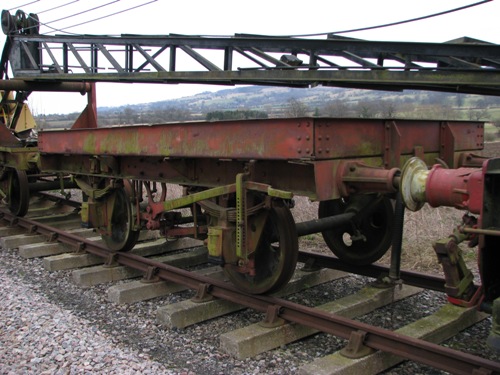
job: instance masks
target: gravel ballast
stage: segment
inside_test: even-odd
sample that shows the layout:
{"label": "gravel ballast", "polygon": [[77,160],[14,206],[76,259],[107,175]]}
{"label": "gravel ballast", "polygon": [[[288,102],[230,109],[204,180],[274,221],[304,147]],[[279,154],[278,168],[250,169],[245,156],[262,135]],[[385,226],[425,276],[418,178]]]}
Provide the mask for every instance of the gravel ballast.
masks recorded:
{"label": "gravel ballast", "polygon": [[[49,272],[43,269],[41,259],[26,260],[19,257],[16,250],[0,249],[0,374],[91,374],[95,373],[116,374],[296,374],[301,366],[340,349],[345,345],[345,340],[328,335],[318,335],[245,360],[237,360],[219,350],[219,334],[261,321],[263,315],[249,310],[215,319],[181,330],[164,328],[155,321],[155,313],[158,306],[191,297],[191,291],[149,301],[117,306],[107,301],[106,296],[110,284],[84,289],[77,287],[71,282],[70,271]],[[407,319],[416,319],[437,309],[444,299],[441,293],[425,292],[393,307],[378,310],[376,314],[362,317],[362,321],[391,329],[398,328]],[[290,300],[308,305],[314,305],[345,296],[358,290],[368,281],[365,277],[352,276],[292,296]],[[484,341],[490,325],[486,322],[455,341],[462,344],[466,338],[469,348],[476,348],[476,354],[484,353]],[[429,371],[416,364],[408,364],[389,370],[389,374],[415,374]]]}
{"label": "gravel ballast", "polygon": [[98,372],[110,374],[172,374],[176,372],[167,370],[162,364],[149,360],[148,355],[115,344],[109,336],[101,332],[87,320],[76,316],[71,312],[51,303],[47,298],[26,285],[18,278],[0,267],[0,352],[1,374],[37,373],[42,374],[70,374]]}

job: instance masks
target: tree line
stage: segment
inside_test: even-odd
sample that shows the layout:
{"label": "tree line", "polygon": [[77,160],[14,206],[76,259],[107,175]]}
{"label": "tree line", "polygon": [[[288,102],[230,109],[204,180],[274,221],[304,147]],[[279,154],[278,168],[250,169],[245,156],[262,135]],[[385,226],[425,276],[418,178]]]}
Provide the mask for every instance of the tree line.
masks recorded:
{"label": "tree line", "polygon": [[[157,107],[148,106],[144,108],[138,105],[121,107],[112,109],[98,110],[98,121],[101,126],[163,123],[174,122],[180,122],[198,120],[213,121],[276,118],[281,117],[301,117],[316,116],[314,117],[391,118],[441,119],[452,120],[475,120],[500,121],[500,102],[488,98],[476,100],[466,99],[462,95],[452,96],[445,96],[440,93],[427,93],[426,95],[413,99],[404,96],[397,100],[376,99],[368,100],[348,100],[344,98],[327,101],[323,104],[309,103],[306,98],[290,98],[280,106],[271,108],[265,106],[261,109],[218,110],[194,113],[190,109],[175,106]],[[60,125],[67,126],[76,120],[78,113],[64,115],[36,116],[37,122],[45,126]]]}

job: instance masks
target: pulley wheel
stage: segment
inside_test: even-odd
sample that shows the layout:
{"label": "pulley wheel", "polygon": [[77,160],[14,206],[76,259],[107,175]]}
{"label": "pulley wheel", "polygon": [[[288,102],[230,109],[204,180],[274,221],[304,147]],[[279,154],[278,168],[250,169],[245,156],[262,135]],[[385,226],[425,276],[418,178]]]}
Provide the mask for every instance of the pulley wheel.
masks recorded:
{"label": "pulley wheel", "polygon": [[[350,222],[322,232],[325,241],[331,251],[341,260],[353,265],[368,265],[380,259],[387,251],[391,245],[392,239],[392,230],[394,218],[394,209],[390,199],[384,197],[378,202],[372,202],[373,206],[367,209],[366,215],[363,215],[362,208],[359,215]],[[354,207],[360,207],[355,200],[362,199],[366,199],[366,195],[360,198],[356,197],[352,197],[348,199],[343,198],[339,199],[320,202],[319,209],[319,219],[344,213]]]}
{"label": "pulley wheel", "polygon": [[[134,247],[138,239],[140,231],[138,230],[134,230],[132,210],[132,205],[129,195],[124,188],[115,189],[114,195],[114,199],[109,226],[110,231],[102,234],[101,236],[106,245],[110,250],[117,251],[129,251]],[[113,199],[113,197],[111,197],[107,199]]]}
{"label": "pulley wheel", "polygon": [[28,26],[26,15],[23,11],[19,9],[19,10],[16,11],[15,15],[16,29],[22,31]]}
{"label": "pulley wheel", "polygon": [[34,13],[29,13],[27,21],[28,27],[28,33],[31,35],[38,35],[39,33],[40,24],[38,15]]}
{"label": "pulley wheel", "polygon": [[277,203],[271,208],[267,218],[265,224],[259,243],[255,252],[252,256],[255,264],[255,275],[253,276],[238,272],[236,268],[229,266],[224,268],[226,274],[236,287],[239,289],[252,294],[257,294],[268,293],[276,291],[288,283],[295,270],[298,256],[298,239],[294,220],[288,207],[281,203]]}
{"label": "pulley wheel", "polygon": [[8,207],[12,214],[22,217],[25,216],[28,211],[29,205],[29,191],[28,178],[26,172],[24,171],[9,168],[4,176],[2,184],[3,189],[6,196],[5,200]]}
{"label": "pulley wheel", "polygon": [[8,35],[12,32],[15,31],[15,20],[8,10],[2,10],[1,17],[1,22],[2,30],[4,34]]}

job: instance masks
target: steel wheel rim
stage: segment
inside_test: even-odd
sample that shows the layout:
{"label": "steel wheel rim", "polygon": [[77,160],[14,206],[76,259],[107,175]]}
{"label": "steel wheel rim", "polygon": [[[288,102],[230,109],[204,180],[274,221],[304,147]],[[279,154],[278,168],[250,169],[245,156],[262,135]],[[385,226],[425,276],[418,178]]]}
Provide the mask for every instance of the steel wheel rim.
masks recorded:
{"label": "steel wheel rim", "polygon": [[271,293],[280,289],[289,281],[295,271],[298,255],[298,239],[296,231],[295,223],[289,209],[283,203],[272,207],[266,222],[264,231],[254,258],[255,260],[256,276],[251,276],[238,272],[232,267],[225,267],[225,273],[237,288],[251,294]]}
{"label": "steel wheel rim", "polygon": [[29,205],[29,192],[28,177],[25,171],[13,169],[9,174],[9,186],[8,191],[7,204],[9,209],[14,215],[22,217],[26,215],[28,211]]}
{"label": "steel wheel rim", "polygon": [[102,234],[102,237],[106,245],[110,250],[117,251],[129,251],[134,247],[138,239],[140,231],[133,230],[133,223],[132,210],[129,196],[123,187],[117,190],[112,194],[116,194],[113,207],[111,221],[111,234]]}
{"label": "steel wheel rim", "polygon": [[[349,223],[322,232],[323,237],[330,250],[340,259],[350,264],[357,265],[368,265],[377,261],[385,254],[392,244],[392,231],[394,219],[394,210],[390,199],[384,197],[376,206],[373,213],[366,218],[362,219],[358,227],[364,239],[349,242],[349,237],[356,235],[353,225]],[[349,206],[349,200],[338,199],[336,200],[326,201],[320,202],[319,211],[319,218],[337,215],[345,212]]]}

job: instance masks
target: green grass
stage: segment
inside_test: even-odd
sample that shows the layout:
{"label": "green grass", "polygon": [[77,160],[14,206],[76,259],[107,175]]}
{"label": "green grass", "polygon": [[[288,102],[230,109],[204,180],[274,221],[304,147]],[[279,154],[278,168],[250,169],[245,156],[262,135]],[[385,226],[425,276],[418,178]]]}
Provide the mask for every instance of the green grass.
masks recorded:
{"label": "green grass", "polygon": [[486,122],[484,131],[485,141],[490,142],[496,141],[499,140],[500,133],[500,129],[496,127],[491,123],[487,123]]}

